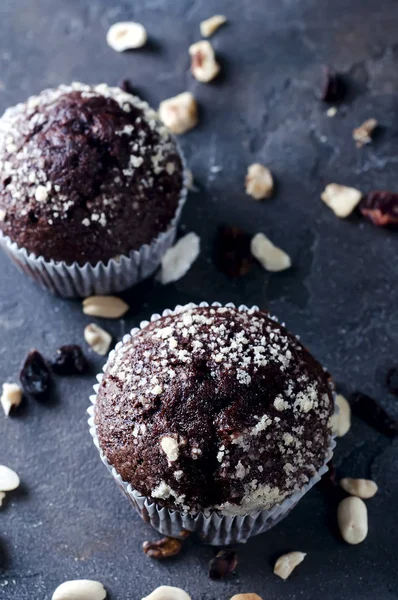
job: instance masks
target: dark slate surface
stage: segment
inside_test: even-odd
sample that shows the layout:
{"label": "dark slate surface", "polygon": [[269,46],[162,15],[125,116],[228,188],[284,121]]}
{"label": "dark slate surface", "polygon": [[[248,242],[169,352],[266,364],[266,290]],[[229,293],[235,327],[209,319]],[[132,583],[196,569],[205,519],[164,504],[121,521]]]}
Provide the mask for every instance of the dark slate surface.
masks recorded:
{"label": "dark slate surface", "polygon": [[[383,386],[383,372],[398,359],[397,239],[392,232],[377,229],[357,217],[341,222],[318,199],[324,184],[333,180],[364,189],[396,187],[398,90],[396,30],[398,4],[392,0],[361,0],[322,2],[316,0],[180,1],[150,0],[142,2],[99,0],[2,0],[0,4],[0,109],[44,88],[73,80],[115,83],[127,75],[144,97],[156,106],[160,100],[190,88],[201,104],[201,126],[180,140],[201,191],[191,195],[183,217],[184,231],[195,230],[202,238],[202,255],[185,278],[169,288],[150,282],[126,294],[133,309],[126,320],[104,324],[118,339],[136,323],[156,311],[187,301],[217,300],[268,306],[290,326],[325,364],[347,394],[358,389],[375,396],[393,415],[398,416],[397,400]],[[206,569],[214,549],[189,542],[181,556],[162,565],[142,556],[141,543],[158,537],[134,513],[101,464],[86,427],[86,412],[93,376],[81,378],[58,379],[51,403],[26,402],[14,419],[0,418],[0,461],[18,471],[23,483],[20,491],[9,495],[0,515],[0,598],[15,600],[49,599],[55,587],[65,579],[87,577],[103,580],[113,600],[138,600],[160,584],[173,584],[187,589],[195,600],[228,600],[234,593],[255,591],[268,600],[307,598],[381,600],[396,599],[398,583],[395,552],[397,532],[396,508],[398,472],[397,445],[356,419],[349,434],[338,443],[336,462],[340,475],[374,477],[381,492],[369,502],[369,536],[361,546],[351,547],[342,542],[331,528],[322,492],[313,489],[285,521],[240,549],[237,573],[225,582],[211,582]],[[82,333],[87,320],[77,302],[60,300],[40,291],[0,256],[0,381],[17,379],[20,362],[32,346],[50,356],[61,343],[84,343]],[[291,254],[295,268],[283,274],[270,275],[258,268],[241,281],[231,281],[217,271],[210,258],[215,231],[220,223],[240,224],[252,233],[262,230]],[[223,65],[221,80],[208,86],[197,83],[188,72],[187,46],[199,38],[199,21],[215,12],[226,12],[231,22],[212,38]],[[110,23],[131,17],[146,24],[152,42],[146,49],[120,55],[107,48],[105,34]],[[327,62],[347,75],[351,92],[338,117],[329,120],[318,98],[321,65]],[[277,194],[271,201],[256,203],[245,196],[242,184],[247,165],[256,160],[271,166],[277,181]],[[305,561],[286,584],[271,573],[274,559],[291,548],[309,552]],[[384,127],[372,146],[357,151],[351,138],[351,130],[368,117],[376,117]],[[94,374],[103,360],[91,354]]]}

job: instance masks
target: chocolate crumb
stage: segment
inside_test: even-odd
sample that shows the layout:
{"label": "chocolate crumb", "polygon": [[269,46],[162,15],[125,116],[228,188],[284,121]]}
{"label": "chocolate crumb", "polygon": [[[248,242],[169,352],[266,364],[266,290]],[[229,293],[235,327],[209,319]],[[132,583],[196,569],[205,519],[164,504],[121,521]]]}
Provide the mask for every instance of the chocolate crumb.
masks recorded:
{"label": "chocolate crumb", "polygon": [[324,72],[324,79],[322,89],[321,97],[322,101],[326,102],[331,103],[339,102],[343,100],[346,94],[346,86],[340,75],[334,71],[331,67],[325,67]]}
{"label": "chocolate crumb", "polygon": [[359,206],[361,213],[376,226],[398,228],[398,193],[387,191],[374,191],[367,194],[362,200]]}
{"label": "chocolate crumb", "polygon": [[143,542],[143,550],[145,554],[151,558],[158,559],[162,560],[179,554],[182,548],[182,541],[178,539],[169,537],[165,537],[159,540],[151,542],[147,541]]}
{"label": "chocolate crumb", "polygon": [[59,375],[65,375],[82,374],[88,372],[89,364],[80,346],[72,344],[61,346],[56,352],[56,356],[51,365],[53,371]]}
{"label": "chocolate crumb", "polygon": [[224,578],[237,568],[238,560],[236,553],[230,550],[222,550],[217,553],[216,557],[211,560],[209,564],[209,578],[216,580]]}
{"label": "chocolate crumb", "polygon": [[40,396],[46,393],[50,384],[50,377],[51,377],[49,368],[44,358],[38,351],[34,349],[27,356],[20,373],[20,379],[24,392],[29,395],[36,396]]}
{"label": "chocolate crumb", "polygon": [[250,248],[251,236],[240,228],[234,226],[230,227],[223,226],[219,228],[216,240],[214,246],[214,261],[218,269],[224,273],[229,277],[234,278],[240,277],[246,275],[252,268],[254,263]]}
{"label": "chocolate crumb", "polygon": [[386,377],[386,382],[388,390],[391,394],[398,396],[398,367],[393,367],[388,370]]}
{"label": "chocolate crumb", "polygon": [[389,437],[393,437],[397,435],[398,431],[398,421],[388,415],[382,406],[380,406],[376,400],[369,396],[360,392],[356,392],[351,397],[351,408],[353,413],[369,425],[381,433]]}

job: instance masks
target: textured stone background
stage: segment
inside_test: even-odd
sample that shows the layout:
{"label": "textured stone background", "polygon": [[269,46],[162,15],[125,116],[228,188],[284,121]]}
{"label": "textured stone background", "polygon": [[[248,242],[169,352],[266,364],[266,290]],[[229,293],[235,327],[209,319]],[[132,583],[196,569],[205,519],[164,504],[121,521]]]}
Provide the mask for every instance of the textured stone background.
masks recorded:
{"label": "textured stone background", "polygon": [[[345,393],[359,389],[374,396],[397,417],[397,401],[383,386],[383,372],[398,359],[397,237],[355,217],[341,222],[318,199],[325,183],[336,181],[364,189],[397,188],[398,86],[397,2],[384,0],[281,0],[209,1],[157,0],[0,0],[0,109],[46,87],[74,80],[115,83],[128,76],[145,99],[156,106],[160,100],[190,88],[201,104],[201,125],[180,140],[201,191],[191,196],[183,216],[183,230],[195,230],[202,238],[202,254],[184,280],[165,288],[151,281],[126,294],[133,309],[125,321],[105,324],[118,340],[135,323],[155,311],[186,301],[217,300],[268,306],[296,332],[331,371]],[[239,549],[240,562],[236,574],[224,582],[211,582],[206,569],[214,549],[188,542],[182,555],[162,565],[143,556],[141,542],[158,537],[135,515],[106,472],[89,437],[85,415],[93,377],[80,378],[58,379],[52,401],[44,405],[30,400],[13,419],[0,418],[0,461],[18,471],[24,484],[18,492],[9,495],[0,515],[0,598],[15,600],[49,599],[55,587],[65,579],[87,577],[103,580],[113,600],[138,600],[160,584],[177,584],[190,592],[194,600],[228,600],[234,593],[256,591],[266,600],[307,598],[381,600],[396,599],[398,583],[396,563],[398,467],[397,445],[357,420],[338,446],[336,461],[340,475],[371,476],[379,483],[380,493],[368,503],[370,532],[364,544],[352,548],[341,541],[330,526],[323,495],[314,489],[283,523]],[[85,318],[78,302],[60,300],[40,291],[0,256],[0,381],[16,379],[22,358],[33,346],[50,356],[61,343],[82,343]],[[295,268],[273,276],[256,267],[247,278],[232,282],[216,270],[210,258],[215,231],[220,223],[239,224],[252,233],[262,230],[291,254]],[[210,86],[197,83],[188,72],[187,46],[199,38],[199,21],[215,12],[226,12],[231,22],[212,38],[223,65],[223,76]],[[132,18],[145,23],[152,43],[145,49],[119,56],[106,46],[105,35],[111,22]],[[318,97],[322,63],[345,73],[350,83],[350,95],[336,118],[328,119]],[[278,190],[274,199],[257,204],[245,196],[242,183],[248,163],[262,161],[274,170]],[[279,554],[292,548],[309,552],[306,560],[286,584],[272,574],[272,563]],[[376,117],[384,127],[372,146],[357,151],[351,137],[351,130],[368,117]],[[92,355],[93,373],[101,368],[102,360]]]}

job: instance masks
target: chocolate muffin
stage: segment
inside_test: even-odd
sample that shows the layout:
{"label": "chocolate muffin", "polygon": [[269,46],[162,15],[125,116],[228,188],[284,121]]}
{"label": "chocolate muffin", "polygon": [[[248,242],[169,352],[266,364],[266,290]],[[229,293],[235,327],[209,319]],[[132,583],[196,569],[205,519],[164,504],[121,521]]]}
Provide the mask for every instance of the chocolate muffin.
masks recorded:
{"label": "chocolate muffin", "polygon": [[68,265],[94,265],[129,255],[154,241],[161,234],[171,228],[180,204],[183,190],[183,167],[181,157],[174,140],[146,103],[118,88],[111,88],[104,84],[94,86],[75,83],[45,91],[6,111],[0,121],[0,229],[7,238],[28,253],[48,261],[62,262]]}
{"label": "chocolate muffin", "polygon": [[110,357],[94,403],[94,421],[99,445],[107,460],[127,484],[160,506],[190,514],[215,509],[225,515],[246,515],[254,511],[269,510],[304,489],[325,463],[331,444],[330,418],[335,408],[327,373],[294,336],[264,311],[218,305],[197,307],[189,305],[148,324],[119,346]]}

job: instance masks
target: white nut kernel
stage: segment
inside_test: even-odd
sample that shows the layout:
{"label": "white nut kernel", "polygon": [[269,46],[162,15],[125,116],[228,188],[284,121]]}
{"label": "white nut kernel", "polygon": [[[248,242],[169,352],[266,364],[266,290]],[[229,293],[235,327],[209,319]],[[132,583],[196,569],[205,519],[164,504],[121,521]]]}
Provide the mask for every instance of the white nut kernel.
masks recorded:
{"label": "white nut kernel", "polygon": [[262,598],[256,594],[254,593],[240,593],[242,594],[237,594],[233,596],[230,600],[262,600]]}
{"label": "white nut kernel", "polygon": [[83,300],[83,313],[87,315],[92,316],[115,319],[122,317],[129,309],[128,304],[118,297],[114,296],[92,296]]}
{"label": "white nut kernel", "polygon": [[3,465],[0,465],[0,491],[3,492],[12,491],[18,488],[20,484],[20,479],[16,472],[9,468]]}
{"label": "white nut kernel", "polygon": [[196,126],[198,122],[198,110],[196,100],[191,92],[185,92],[173,97],[165,100],[160,103],[158,113],[161,120],[168,129],[173,133],[178,134],[182,134]]}
{"label": "white nut kernel", "polygon": [[248,167],[248,169],[245,181],[245,185],[246,193],[257,200],[268,198],[272,195],[274,188],[273,178],[270,170],[266,167],[258,163],[254,163]]}
{"label": "white nut kernel", "polygon": [[366,121],[361,125],[357,128],[353,130],[353,138],[356,143],[356,147],[360,148],[365,145],[371,143],[372,139],[372,135],[375,129],[377,128],[378,124],[377,119],[371,118]]}
{"label": "white nut kernel", "polygon": [[191,598],[185,591],[180,588],[169,586],[160,586],[153,591],[150,595],[141,600],[191,600]]}
{"label": "white nut kernel", "polygon": [[367,499],[372,498],[376,494],[378,490],[378,486],[374,481],[365,479],[347,478],[343,478],[340,482],[340,486],[347,492],[352,495],[363,499]]}
{"label": "white nut kernel", "polygon": [[2,394],[0,400],[2,406],[5,414],[7,417],[10,413],[12,407],[16,407],[20,405],[22,398],[23,393],[21,387],[14,383],[4,383],[2,387]]}
{"label": "white nut kernel", "polygon": [[205,20],[200,23],[200,32],[203,37],[209,37],[215,33],[222,25],[226,23],[227,19],[225,15],[215,15]]}
{"label": "white nut kernel", "polygon": [[205,83],[214,79],[218,74],[220,70],[220,67],[215,58],[215,54],[211,43],[206,40],[202,40],[189,46],[189,53],[191,57],[191,71],[196,80]]}
{"label": "white nut kernel", "polygon": [[349,430],[351,426],[351,409],[349,404],[345,397],[339,394],[336,397],[336,403],[339,409],[338,414],[333,415],[331,419],[332,429],[335,434],[339,437],[343,437]]}
{"label": "white nut kernel", "polygon": [[277,247],[262,233],[258,233],[251,239],[251,253],[261,264],[265,269],[272,272],[276,272],[284,270],[291,266],[291,260],[288,254],[287,254],[281,249]]}
{"label": "white nut kernel", "polygon": [[91,580],[83,580],[73,580],[62,583],[54,592],[52,596],[52,600],[105,600],[107,593],[103,585],[99,582]]}
{"label": "white nut kernel", "polygon": [[332,118],[336,116],[337,112],[338,112],[337,107],[333,106],[326,111],[327,116],[330,118]]}
{"label": "white nut kernel", "polygon": [[141,24],[134,22],[119,22],[112,25],[108,30],[106,39],[109,46],[114,50],[118,52],[122,52],[126,50],[139,48],[145,45],[147,38],[147,34],[145,29]]}
{"label": "white nut kernel", "polygon": [[91,323],[85,327],[84,332],[84,337],[89,346],[98,354],[102,356],[107,354],[109,350],[111,344],[112,338],[110,334],[96,324]]}
{"label": "white nut kernel", "polygon": [[191,232],[183,237],[171,248],[164,255],[161,262],[161,269],[159,279],[164,285],[181,279],[188,271],[198,256],[200,251],[200,238],[195,233]]}
{"label": "white nut kernel", "polygon": [[350,497],[343,499],[338,506],[337,517],[339,528],[342,536],[345,541],[350,544],[357,544],[362,542],[366,538],[368,531],[368,522],[367,509],[365,503],[359,498],[355,496],[350,496]]}
{"label": "white nut kernel", "polygon": [[276,562],[274,569],[274,573],[280,577],[285,580],[289,577],[295,568],[305,559],[306,553],[296,551],[280,556]]}
{"label": "white nut kernel", "polygon": [[349,216],[360,201],[362,197],[362,193],[357,189],[333,183],[328,185],[327,185],[320,198],[328,205],[339,218],[345,218]]}

